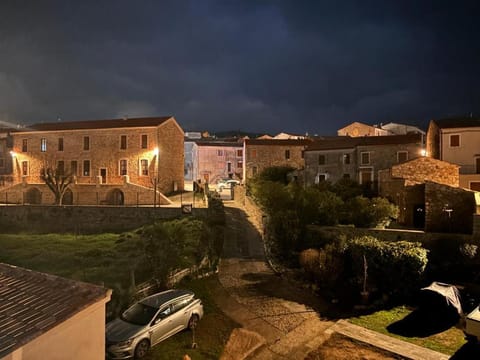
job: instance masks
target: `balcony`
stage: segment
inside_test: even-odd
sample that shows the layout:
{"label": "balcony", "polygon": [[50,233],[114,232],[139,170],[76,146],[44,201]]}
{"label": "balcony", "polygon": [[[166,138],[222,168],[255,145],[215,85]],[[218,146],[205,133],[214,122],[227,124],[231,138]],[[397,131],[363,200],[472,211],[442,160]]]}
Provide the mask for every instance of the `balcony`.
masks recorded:
{"label": "balcony", "polygon": [[459,173],[462,175],[476,174],[480,174],[480,169],[476,167],[478,166],[472,165],[460,165]]}

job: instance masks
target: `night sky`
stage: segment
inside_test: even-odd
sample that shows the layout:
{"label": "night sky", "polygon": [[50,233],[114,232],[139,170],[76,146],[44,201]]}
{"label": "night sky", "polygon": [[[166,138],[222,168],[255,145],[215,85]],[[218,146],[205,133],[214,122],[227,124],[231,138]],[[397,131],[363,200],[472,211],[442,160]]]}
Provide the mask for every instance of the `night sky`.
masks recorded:
{"label": "night sky", "polygon": [[329,135],[349,123],[357,121],[373,124],[392,121],[426,126],[429,119],[471,114],[480,115],[480,11],[479,1],[402,0],[360,1],[280,1],[176,0],[98,1],[0,0],[0,120],[26,124],[42,122],[130,117],[173,115],[185,130],[240,130],[274,134],[280,131]]}

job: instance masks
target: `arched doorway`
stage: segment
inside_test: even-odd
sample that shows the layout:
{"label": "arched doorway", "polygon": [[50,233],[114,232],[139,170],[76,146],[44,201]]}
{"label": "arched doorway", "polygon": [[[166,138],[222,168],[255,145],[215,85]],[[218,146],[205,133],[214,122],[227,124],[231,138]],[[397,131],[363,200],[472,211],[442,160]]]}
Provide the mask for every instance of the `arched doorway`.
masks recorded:
{"label": "arched doorway", "polygon": [[25,197],[24,202],[27,204],[41,204],[41,193],[39,189],[37,188],[31,188],[25,193]]}
{"label": "arched doorway", "polygon": [[110,205],[114,205],[118,206],[120,205],[124,205],[124,194],[121,190],[117,189],[113,189],[107,193],[107,204]]}
{"label": "arched doorway", "polygon": [[64,194],[63,196],[62,203],[64,205],[73,205],[73,192],[70,190],[72,189],[67,189]]}

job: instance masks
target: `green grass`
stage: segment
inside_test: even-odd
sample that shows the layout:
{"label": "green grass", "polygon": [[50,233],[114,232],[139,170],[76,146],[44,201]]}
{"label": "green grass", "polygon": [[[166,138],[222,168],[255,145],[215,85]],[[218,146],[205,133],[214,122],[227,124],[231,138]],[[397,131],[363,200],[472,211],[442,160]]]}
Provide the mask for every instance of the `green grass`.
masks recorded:
{"label": "green grass", "polygon": [[387,326],[397,321],[401,320],[411,313],[412,309],[404,306],[400,306],[387,310],[378,311],[374,313],[367,315],[351,318],[348,320],[352,323],[386,335],[398,338],[402,340],[446,354],[451,355],[453,354],[466,343],[464,336],[463,331],[455,327],[453,327],[443,332],[432,335],[424,338],[414,337],[406,337],[391,333],[387,330]]}

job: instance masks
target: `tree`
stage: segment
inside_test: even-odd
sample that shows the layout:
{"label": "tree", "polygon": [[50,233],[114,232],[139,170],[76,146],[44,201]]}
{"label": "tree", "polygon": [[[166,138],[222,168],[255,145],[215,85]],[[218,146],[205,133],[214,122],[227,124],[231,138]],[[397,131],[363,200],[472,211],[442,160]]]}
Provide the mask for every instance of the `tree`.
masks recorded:
{"label": "tree", "polygon": [[55,205],[62,205],[63,197],[66,191],[70,185],[73,181],[73,177],[71,173],[65,173],[63,169],[57,168],[53,169],[49,167],[42,170],[41,174],[41,178],[53,193],[55,197]]}

